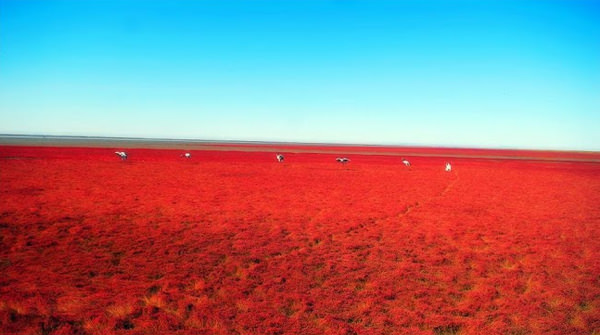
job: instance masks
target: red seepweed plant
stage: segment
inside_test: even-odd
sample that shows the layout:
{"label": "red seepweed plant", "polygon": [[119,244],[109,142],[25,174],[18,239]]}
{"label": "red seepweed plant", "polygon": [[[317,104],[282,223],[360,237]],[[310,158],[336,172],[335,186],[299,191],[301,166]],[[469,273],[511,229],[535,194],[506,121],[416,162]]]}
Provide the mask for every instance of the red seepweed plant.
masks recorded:
{"label": "red seepweed plant", "polygon": [[[5,334],[556,334],[600,334],[600,245],[600,164],[580,162],[453,158],[453,172],[444,172],[445,157],[411,156],[412,170],[404,169],[399,157],[384,150],[366,154],[345,153],[352,161],[341,169],[333,153],[285,153],[285,162],[279,165],[270,151],[194,151],[191,159],[183,160],[177,150],[129,149],[127,162],[119,160],[109,148],[0,147],[0,333]],[[522,156],[539,158],[540,153]]]}

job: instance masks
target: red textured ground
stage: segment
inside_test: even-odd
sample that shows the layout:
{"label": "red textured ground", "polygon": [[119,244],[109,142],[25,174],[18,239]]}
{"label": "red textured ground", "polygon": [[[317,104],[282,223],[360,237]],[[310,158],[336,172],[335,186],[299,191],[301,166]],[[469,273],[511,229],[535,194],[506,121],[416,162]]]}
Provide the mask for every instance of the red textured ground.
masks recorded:
{"label": "red textured ground", "polygon": [[[443,172],[444,157],[409,157],[414,165],[409,170],[400,164],[400,156],[347,154],[352,161],[345,167],[334,162],[335,154],[287,153],[285,162],[278,165],[272,152],[196,151],[188,162],[175,150],[130,149],[130,160],[122,163],[111,149],[0,147],[0,334],[506,334],[600,334],[600,163],[452,158],[454,172]],[[570,154],[551,153],[564,158]]]}

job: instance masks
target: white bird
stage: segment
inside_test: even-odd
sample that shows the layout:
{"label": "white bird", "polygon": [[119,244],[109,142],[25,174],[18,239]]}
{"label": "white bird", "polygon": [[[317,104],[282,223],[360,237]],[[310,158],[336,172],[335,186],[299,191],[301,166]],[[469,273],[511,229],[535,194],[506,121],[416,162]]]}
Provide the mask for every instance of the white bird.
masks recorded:
{"label": "white bird", "polygon": [[284,156],[281,154],[276,154],[276,158],[278,162],[283,162],[284,160]]}
{"label": "white bird", "polygon": [[128,156],[126,152],[122,151],[116,151],[115,154],[117,154],[121,159],[122,160],[127,160]]}
{"label": "white bird", "polygon": [[445,170],[446,172],[450,172],[452,169],[451,164],[448,162],[446,162],[445,166]]}
{"label": "white bird", "polygon": [[411,165],[409,161],[403,158],[402,157],[402,162],[405,166],[410,167]]}
{"label": "white bird", "polygon": [[345,157],[339,157],[335,159],[337,160],[336,161],[340,163],[345,164],[349,162],[351,160]]}
{"label": "white bird", "polygon": [[187,152],[182,155],[182,156],[186,158],[186,159],[190,159],[191,157],[191,153]]}

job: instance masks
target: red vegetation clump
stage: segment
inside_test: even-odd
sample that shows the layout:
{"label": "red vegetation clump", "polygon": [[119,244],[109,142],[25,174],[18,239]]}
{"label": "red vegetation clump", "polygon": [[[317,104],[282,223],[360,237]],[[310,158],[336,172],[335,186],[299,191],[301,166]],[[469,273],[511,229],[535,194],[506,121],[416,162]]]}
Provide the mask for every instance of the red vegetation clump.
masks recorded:
{"label": "red vegetation clump", "polygon": [[410,169],[401,164],[400,156],[351,154],[349,165],[336,164],[333,153],[288,153],[284,163],[277,163],[271,151],[193,151],[191,160],[182,159],[178,150],[130,149],[128,161],[121,161],[111,149],[96,148],[6,147],[0,147],[0,332],[4,334],[553,334],[599,334],[600,326],[600,163],[452,158],[453,172],[444,173],[444,157],[412,157]]}

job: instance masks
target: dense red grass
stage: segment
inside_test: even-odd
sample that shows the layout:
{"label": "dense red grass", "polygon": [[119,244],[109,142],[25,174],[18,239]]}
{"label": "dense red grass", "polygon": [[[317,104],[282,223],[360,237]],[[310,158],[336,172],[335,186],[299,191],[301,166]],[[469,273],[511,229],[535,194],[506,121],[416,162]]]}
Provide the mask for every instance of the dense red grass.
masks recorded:
{"label": "dense red grass", "polygon": [[131,149],[129,161],[121,162],[111,149],[0,147],[0,333],[5,334],[548,334],[600,334],[600,163],[533,162],[522,160],[453,159],[454,172],[445,174],[442,157],[411,157],[412,169],[402,167],[399,156],[347,155],[353,160],[346,167],[335,163],[333,154],[288,154],[281,165],[267,152],[195,151],[189,162],[179,157],[180,151]]}

